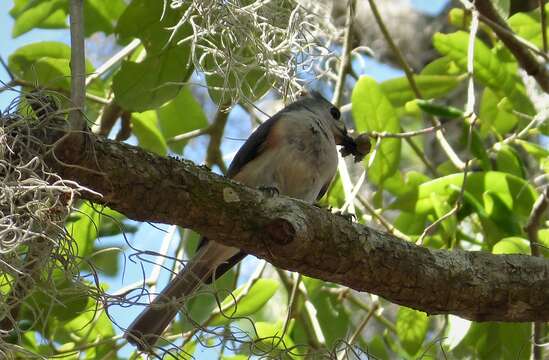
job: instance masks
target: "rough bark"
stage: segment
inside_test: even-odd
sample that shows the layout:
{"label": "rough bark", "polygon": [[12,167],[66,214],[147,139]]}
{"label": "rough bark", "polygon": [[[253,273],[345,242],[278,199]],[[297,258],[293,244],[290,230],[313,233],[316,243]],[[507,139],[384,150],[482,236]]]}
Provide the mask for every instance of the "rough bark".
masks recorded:
{"label": "rough bark", "polygon": [[[269,197],[261,192],[244,186],[210,172],[206,167],[197,166],[188,161],[161,157],[129,145],[93,137],[93,152],[77,163],[81,166],[95,171],[86,171],[78,167],[58,167],[61,175],[103,194],[102,199],[87,193],[83,197],[109,206],[136,220],[175,224],[193,229],[224,244],[236,246],[279,267],[382,296],[390,301],[433,314],[450,313],[475,321],[549,321],[549,260],[519,255],[497,255],[481,252],[434,250],[421,247],[368,227],[350,222],[342,217],[303,202],[282,196]],[[80,152],[62,151],[64,161],[69,162],[69,157]]]}

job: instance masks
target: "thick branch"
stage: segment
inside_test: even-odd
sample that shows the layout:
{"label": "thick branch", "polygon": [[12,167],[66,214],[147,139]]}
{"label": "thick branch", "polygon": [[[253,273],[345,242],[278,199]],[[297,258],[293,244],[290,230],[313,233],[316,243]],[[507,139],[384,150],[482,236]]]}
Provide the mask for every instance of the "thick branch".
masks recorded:
{"label": "thick branch", "polygon": [[[199,167],[188,161],[161,157],[132,146],[94,137],[94,154],[79,162],[80,166],[102,171],[102,175],[76,167],[59,168],[61,175],[103,194],[104,198],[83,194],[87,199],[106,204],[135,220],[168,223],[191,228],[222,243],[239,247],[282,268],[380,295],[391,301],[433,314],[450,313],[474,320],[520,321],[549,320],[549,261],[542,258],[518,255],[494,255],[483,252],[432,250],[414,245],[382,232],[357,224],[306,203],[281,196],[270,198],[259,192],[212,173],[206,167]],[[79,151],[64,151],[63,154],[79,154]]]}

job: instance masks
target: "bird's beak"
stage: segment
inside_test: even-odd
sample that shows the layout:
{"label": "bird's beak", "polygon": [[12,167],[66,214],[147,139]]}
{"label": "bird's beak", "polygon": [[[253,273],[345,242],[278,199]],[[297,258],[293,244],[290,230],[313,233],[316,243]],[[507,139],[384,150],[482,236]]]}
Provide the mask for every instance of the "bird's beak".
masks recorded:
{"label": "bird's beak", "polygon": [[335,123],[336,131],[334,131],[334,138],[337,145],[341,145],[345,147],[349,146],[350,144],[354,144],[354,140],[349,136],[345,125],[342,121],[339,121]]}

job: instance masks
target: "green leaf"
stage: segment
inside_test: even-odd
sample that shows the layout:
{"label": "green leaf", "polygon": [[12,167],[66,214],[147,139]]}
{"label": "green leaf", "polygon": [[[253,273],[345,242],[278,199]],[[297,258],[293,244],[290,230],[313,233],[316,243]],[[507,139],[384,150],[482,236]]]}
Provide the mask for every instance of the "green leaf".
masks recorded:
{"label": "green leaf", "polygon": [[549,228],[547,229],[540,229],[538,232],[538,240],[541,245],[539,247],[540,252],[544,257],[549,258]]}
{"label": "green leaf", "polygon": [[12,37],[17,37],[35,28],[45,27],[43,25],[47,27],[52,27],[53,24],[60,25],[60,18],[66,18],[67,0],[41,0],[39,1],[32,1],[27,4],[12,9],[11,13],[15,20],[12,32]]}
{"label": "green leaf", "polygon": [[[46,41],[42,42],[32,43],[18,48],[9,58],[8,63],[10,68],[18,78],[34,83],[40,86],[70,91],[70,47],[64,43],[56,42]],[[95,95],[104,96],[104,90],[103,83],[100,79],[96,79],[88,88],[89,92]],[[93,65],[86,59],[86,72],[91,74],[94,70]]]}
{"label": "green leaf", "polygon": [[133,0],[121,15],[115,30],[123,43],[139,37],[147,52],[147,56],[142,62],[124,61],[119,72],[115,76],[113,80],[113,89],[116,100],[124,109],[132,111],[143,111],[157,108],[177,96],[183,84],[191,75],[193,68],[189,61],[190,51],[188,43],[177,45],[177,41],[192,34],[192,28],[188,22],[180,27],[173,39],[169,42],[171,32],[168,28],[177,24],[184,11],[185,6],[178,9],[167,9],[163,17],[163,7],[156,2],[143,0]]}
{"label": "green leaf", "polygon": [[245,289],[247,285],[244,285],[234,291],[232,295],[226,297],[221,304],[221,307],[223,314],[216,314],[212,319],[208,325],[215,326],[224,325],[230,323],[232,319],[243,317],[253,314],[260,310],[275,293],[278,288],[278,282],[273,279],[260,279],[251,286],[248,293],[235,304],[235,298],[236,300],[241,292]]}
{"label": "green leaf", "polygon": [[510,1],[512,0],[493,0],[492,2],[494,7],[499,14],[503,19],[507,19],[509,17],[510,9]]}
{"label": "green leaf", "polygon": [[[374,79],[362,75],[354,88],[352,94],[352,110],[355,121],[357,131],[361,132],[372,131],[396,133],[400,131],[400,125],[395,110]],[[375,153],[375,158],[371,167],[369,168],[368,175],[370,181],[379,186],[389,177],[397,171],[400,158],[401,143],[400,139],[389,138],[377,140],[382,142],[377,149],[371,152],[365,161],[368,162],[371,156]]]}
{"label": "green leaf", "polygon": [[[515,14],[508,19],[508,24],[515,33],[522,38],[532,43],[540,49],[543,49],[543,40],[540,11],[538,7],[536,10],[529,12],[519,12]],[[549,6],[545,4],[545,12],[549,12]],[[549,32],[549,26],[547,26],[545,31]]]}
{"label": "green leaf", "polygon": [[[455,214],[449,217],[448,217],[440,223],[448,248],[451,248],[452,244],[454,243],[457,226],[457,219]],[[451,211],[452,207],[447,201],[442,201],[440,197],[436,193],[432,193],[430,197],[432,201],[435,215],[436,215],[434,221],[441,218]]]}
{"label": "green leaf", "polygon": [[[417,75],[413,77],[421,94],[424,98],[439,98],[453,90],[458,86],[461,81],[461,77],[445,75]],[[416,97],[406,77],[400,77],[393,79],[387,80],[378,85],[380,88],[394,107],[399,107],[403,106],[409,101],[416,99]]]}
{"label": "green leaf", "polygon": [[139,112],[157,108],[161,106],[168,101],[176,97],[180,91],[183,83],[189,76],[186,59],[189,55],[188,48],[184,47],[174,46],[159,54],[146,57],[144,61],[137,63],[130,61],[124,61],[120,69],[113,79],[113,89],[117,103],[126,110]]}
{"label": "green leaf", "polygon": [[78,220],[67,225],[68,230],[75,242],[78,256],[85,257],[91,254],[93,247],[93,245],[98,236],[97,231],[100,221],[100,214],[91,205],[89,201],[84,201],[76,214],[79,216]]}
{"label": "green leaf", "polygon": [[530,250],[529,241],[525,239],[518,237],[508,237],[502,239],[494,245],[492,249],[492,253],[497,254],[523,254],[530,255]]}
{"label": "green leaf", "polygon": [[346,309],[336,294],[332,294],[320,289],[327,284],[315,278],[303,277],[303,283],[305,284],[309,298],[317,313],[317,318],[326,340],[326,344],[328,348],[332,348],[335,344],[346,336],[349,328],[350,319]]}
{"label": "green leaf", "polygon": [[434,60],[428,64],[421,70],[420,75],[424,76],[433,75],[441,75],[458,77],[464,74],[465,72],[455,64],[456,63],[449,58],[444,56],[438,58]]}
{"label": "green leaf", "polygon": [[98,270],[105,274],[109,276],[117,276],[119,269],[119,261],[121,249],[116,248],[96,247],[93,252],[90,256],[90,262],[93,263],[94,269]]}
{"label": "green leaf", "polygon": [[373,359],[389,359],[390,357],[385,344],[382,337],[379,335],[377,335],[373,337],[373,338],[368,344],[368,346],[366,350],[368,355]]}
{"label": "green leaf", "polygon": [[[189,87],[185,86],[175,98],[158,110],[158,115],[160,128],[165,138],[169,139],[177,135],[185,133],[194,130],[206,127],[209,123],[200,103],[195,99]],[[168,144],[174,152],[181,153],[187,141],[178,141],[180,142]]]}
{"label": "green leaf", "polygon": [[132,126],[132,131],[138,139],[139,146],[143,148],[161,155],[167,155],[167,144],[158,126],[158,121],[156,112],[151,110],[141,113],[133,113],[131,118]]}
{"label": "green leaf", "polygon": [[[208,87],[208,92],[212,100],[219,105],[229,104],[233,98],[236,98],[238,93],[242,92],[249,102],[255,101],[262,97],[271,87],[273,82],[265,71],[257,67],[254,62],[250,62],[244,76],[238,77],[234,73],[230,73],[226,78],[220,76],[216,74],[210,75],[206,75],[206,79]],[[206,61],[206,71],[209,70],[208,65],[210,62]]]}
{"label": "green leaf", "polygon": [[[529,183],[520,178],[501,172],[490,171],[484,172],[469,173],[467,177],[467,183],[465,188],[475,199],[481,203],[487,200],[483,195],[488,192],[496,196],[513,214],[518,221],[527,221],[531,208],[537,196],[536,192]],[[456,194],[452,187],[455,186],[461,188],[463,180],[463,173],[457,173],[429,181],[420,185],[414,190],[400,197],[393,203],[391,207],[418,214],[427,214],[433,211],[433,206],[431,202],[431,193],[435,193],[443,199],[448,199]],[[485,209],[488,204],[484,204]]]}
{"label": "green leaf", "polygon": [[520,324],[516,323],[487,323],[472,323],[472,324],[466,336],[452,353],[453,357],[458,358],[490,359],[513,360],[525,360],[530,359],[531,339],[531,324],[525,323]]}
{"label": "green leaf", "polygon": [[182,6],[177,9],[168,8],[164,13],[162,4],[155,1],[143,0],[132,0],[120,16],[115,31],[119,37],[119,40],[123,43],[129,42],[134,38],[139,38],[147,51],[148,55],[154,55],[161,52],[167,47],[173,47],[180,40],[192,34],[192,29],[189,23],[182,26],[169,43],[172,32],[169,28],[177,25],[186,10],[188,6]]}
{"label": "green leaf", "polygon": [[84,3],[84,24],[85,36],[88,37],[97,32],[103,32],[107,35],[113,33],[115,21],[118,19],[123,12],[126,6],[124,0],[86,0]]}
{"label": "green leaf", "polygon": [[[479,159],[483,170],[488,171],[492,170],[492,164],[485,147],[484,141],[481,138],[479,131],[475,129],[472,129],[471,138],[471,151],[474,156]],[[468,136],[467,134],[463,136]]]}
{"label": "green leaf", "polygon": [[[534,108],[526,93],[524,85],[516,72],[516,63],[507,64],[501,61],[482,41],[475,39],[474,56],[474,76],[484,85],[489,87],[495,92],[502,97],[507,96],[514,106],[516,110],[529,114],[535,114]],[[469,34],[463,31],[459,31],[451,34],[436,33],[433,37],[433,43],[435,47],[441,54],[450,58],[463,70],[467,71],[467,54],[468,50]]]}
{"label": "green leaf", "polygon": [[[55,336],[62,340],[67,341],[68,338],[76,336],[81,337],[84,342],[92,343],[104,339],[110,339],[115,335],[112,323],[103,309],[101,311],[102,305],[95,302],[95,300],[90,298],[87,304],[86,310],[68,322],[58,322],[52,326],[56,332]],[[96,351],[104,354],[109,351],[113,350],[113,343],[106,342],[96,347]]]}
{"label": "green leaf", "polygon": [[83,291],[83,285],[68,279],[64,275],[54,275],[54,282],[55,290],[38,286],[25,301],[25,305],[29,308],[34,310],[39,309],[45,314],[52,317],[52,320],[67,321],[72,319],[84,312],[87,306],[89,297],[87,292]]}
{"label": "green leaf", "polygon": [[[174,324],[174,331],[178,331],[183,332],[191,330],[195,328],[194,323],[202,323],[208,319],[211,315],[213,310],[218,308],[218,296],[222,296],[225,294],[229,294],[234,290],[235,278],[235,272],[232,268],[220,278],[215,281],[214,288],[208,288],[208,290],[202,293],[198,293],[187,301],[186,305],[185,316],[179,321]],[[191,242],[195,242],[200,237],[195,232],[190,237]],[[193,252],[188,252],[191,257]],[[190,317],[193,321],[188,321]]]}
{"label": "green leaf", "polygon": [[42,42],[37,42],[26,45],[19,48],[9,56],[8,65],[15,75],[21,77],[23,73],[29,69],[35,61],[41,58],[70,59],[70,47],[64,43],[51,41],[46,41]]}
{"label": "green leaf", "polygon": [[[291,331],[290,325],[285,333],[283,333],[282,323],[275,324],[264,322],[256,322],[254,325],[255,331],[252,336],[256,341],[260,340],[259,342],[255,343],[252,349],[252,355],[256,355],[265,356],[266,352],[270,357],[279,358],[285,358],[280,355],[288,355],[292,358],[298,358],[288,351],[291,351],[297,354],[297,352],[294,348],[294,343],[289,334]],[[277,356],[277,349],[283,353]]]}
{"label": "green leaf", "polygon": [[541,169],[547,173],[549,173],[549,150],[546,149],[534,143],[528,142],[520,139],[516,139],[515,142],[520,145],[523,149],[540,162]]}
{"label": "green leaf", "polygon": [[453,350],[456,346],[460,344],[467,334],[468,331],[472,324],[472,322],[457,316],[449,314],[448,317],[448,326],[446,330],[446,338],[442,340],[444,345],[448,346],[449,350]]}
{"label": "green leaf", "polygon": [[510,112],[504,110],[504,107],[498,105],[504,102],[507,98],[499,96],[489,88],[485,88],[481,99],[479,116],[480,120],[480,133],[483,138],[485,138],[489,135],[494,132],[500,135],[504,135],[513,129],[518,122],[518,117]]}
{"label": "green leaf", "polygon": [[511,146],[505,144],[497,146],[496,161],[497,170],[503,172],[509,173],[518,177],[525,178],[526,176],[523,164],[519,155]]}
{"label": "green leaf", "polygon": [[70,91],[70,61],[66,59],[44,58],[40,58],[29,68],[22,74],[22,78],[31,81],[41,87]]}
{"label": "green leaf", "polygon": [[425,313],[401,306],[398,311],[396,321],[396,325],[397,335],[402,346],[411,356],[418,352],[422,345],[429,327],[429,318]]}
{"label": "green leaf", "polygon": [[450,106],[443,105],[437,104],[430,100],[417,99],[416,102],[420,109],[427,113],[437,116],[444,117],[449,119],[460,118],[464,117],[464,114],[463,110]]}

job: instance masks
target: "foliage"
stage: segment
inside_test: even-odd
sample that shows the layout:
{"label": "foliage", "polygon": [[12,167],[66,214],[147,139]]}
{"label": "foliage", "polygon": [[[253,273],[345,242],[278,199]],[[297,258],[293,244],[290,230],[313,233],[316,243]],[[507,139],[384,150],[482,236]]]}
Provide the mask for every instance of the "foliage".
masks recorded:
{"label": "foliage", "polygon": [[[451,9],[449,18],[454,30],[432,36],[437,56],[414,76],[415,90],[406,76],[381,81],[362,75],[354,84],[346,83],[345,95],[353,108],[346,120],[358,132],[376,133],[370,155],[356,167],[367,172],[369,187],[356,200],[339,176],[325,200],[336,209],[351,200],[361,223],[370,223],[382,217],[408,239],[435,249],[483,250],[497,254],[532,254],[525,227],[539,193],[539,185],[548,183],[549,165],[547,105],[539,102],[540,95],[526,83],[516,59],[485,23],[474,40],[474,53],[469,58],[470,14],[464,9]],[[210,114],[220,105],[239,104],[231,113],[241,115],[272,88],[292,93],[304,66],[329,62],[316,41],[331,42],[330,34],[320,32],[320,23],[312,23],[311,10],[296,6],[293,0],[273,1],[269,8],[256,1],[220,2],[232,8],[218,8],[215,1],[161,2],[138,0],[85,0],[85,35],[90,40],[93,34],[113,35],[119,49],[137,39],[141,43],[87,86],[86,116],[92,120],[113,104],[120,108],[115,120],[127,114],[128,124],[121,121],[114,129],[130,126],[132,136],[128,141],[161,155],[196,155],[188,145],[193,138],[205,134],[218,140],[223,138]],[[165,357],[186,358],[208,347],[217,348],[220,358],[239,359],[251,355],[290,358],[319,353],[341,356],[355,347],[380,358],[414,359],[422,356],[491,359],[529,359],[531,332],[530,324],[473,323],[453,316],[432,316],[311,278],[289,279],[284,272],[265,271],[264,279],[250,278],[248,264],[234,270],[187,302],[184,313],[192,322],[183,317],[171,327],[167,337],[183,347]],[[68,240],[63,249],[77,266],[77,273],[64,272],[63,257],[52,260],[56,271],[44,272],[37,288],[29,291],[23,299],[16,329],[0,339],[0,350],[29,351],[45,357],[115,359],[133,351],[120,336],[119,319],[109,313],[111,306],[134,304],[137,291],[111,297],[117,290],[107,291],[108,286],[119,286],[125,268],[123,235],[136,233],[144,225],[130,221],[121,213],[81,201],[64,223]],[[70,90],[70,48],[62,42],[42,41],[24,45],[9,55],[8,66],[21,90],[48,89],[67,95]],[[13,38],[38,29],[67,29],[68,0],[15,0],[10,13],[14,20]],[[543,46],[540,10],[506,17],[510,28],[539,51]],[[451,149],[444,149],[432,130],[407,138],[386,136],[433,126],[442,127]],[[178,254],[193,253],[198,235],[182,229]],[[0,279],[0,292],[4,299],[13,291],[14,277],[6,273]],[[465,100],[462,95],[467,84],[469,60],[474,64],[472,77],[476,92]],[[379,309],[351,345],[351,335],[373,307]],[[549,247],[549,229],[545,221],[539,230],[540,242]],[[333,87],[334,70],[333,76],[307,75],[320,77],[321,88]],[[468,163],[467,171],[448,155],[449,150]],[[509,1],[498,1],[498,11],[508,15]],[[169,341],[161,342],[159,352],[173,348]],[[361,197],[373,203],[375,214],[370,213]],[[243,122],[229,121],[227,127],[244,128]],[[118,245],[110,248],[101,241],[114,238]],[[86,73],[91,74],[97,69],[86,60]],[[466,110],[466,102],[473,101],[475,115]],[[234,33],[229,32],[226,20],[234,21]],[[26,245],[18,248],[19,256],[29,251]],[[173,261],[155,268],[179,266]],[[26,107],[22,104],[14,111],[21,115]],[[300,38],[305,33],[315,30],[314,36]],[[181,333],[197,335],[181,340]],[[439,224],[427,233],[426,226]]]}

